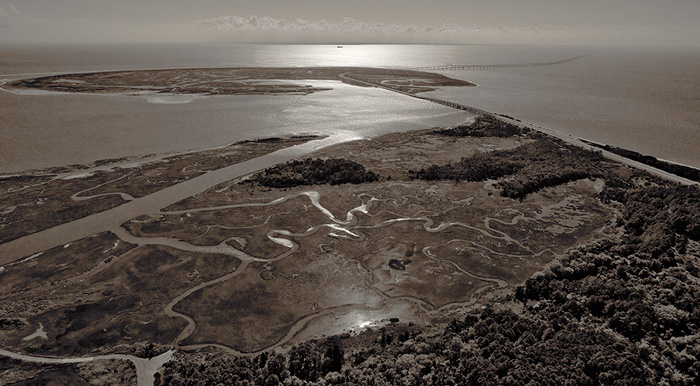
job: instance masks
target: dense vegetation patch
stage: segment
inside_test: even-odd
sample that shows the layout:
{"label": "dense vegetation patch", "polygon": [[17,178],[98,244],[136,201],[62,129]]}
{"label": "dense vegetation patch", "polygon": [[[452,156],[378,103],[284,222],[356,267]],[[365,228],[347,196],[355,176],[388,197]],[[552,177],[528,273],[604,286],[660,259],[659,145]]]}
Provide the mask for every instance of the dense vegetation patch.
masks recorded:
{"label": "dense vegetation patch", "polygon": [[496,179],[506,176],[511,177],[498,183],[503,196],[513,198],[522,198],[541,189],[581,179],[602,176],[604,173],[600,166],[601,155],[547,137],[539,137],[536,141],[518,147],[514,149],[481,153],[462,158],[459,162],[442,165],[435,165],[416,171],[410,171],[411,178],[427,180],[482,181],[489,179]]}
{"label": "dense vegetation patch", "polygon": [[687,245],[688,240],[700,240],[700,191],[697,186],[677,186],[670,188],[664,185],[658,185],[632,189],[621,187],[607,187],[603,193],[603,197],[621,202],[625,205],[625,212],[619,221],[629,233],[624,245],[631,250],[650,254],[654,258],[660,258],[673,252],[674,247],[679,252],[684,253]]}
{"label": "dense vegetation patch", "polygon": [[354,385],[599,385],[694,385],[700,382],[700,268],[700,189],[667,183],[640,171],[633,173],[604,160],[599,153],[587,151],[541,135],[529,134],[531,141],[514,149],[475,154],[448,165],[436,165],[411,173],[413,178],[479,181],[497,177],[504,196],[521,198],[542,188],[586,177],[604,178],[606,185],[599,199],[619,203],[619,232],[568,252],[542,274],[530,278],[499,303],[472,310],[441,325],[422,327],[398,324],[352,336],[347,335],[306,342],[283,354],[262,354],[253,358],[235,358],[222,353],[185,355],[166,365],[162,378],[165,384]]}
{"label": "dense vegetation patch", "polygon": [[427,328],[399,324],[353,336],[346,335],[302,343],[285,354],[262,354],[254,358],[235,358],[222,353],[180,357],[166,365],[162,379],[165,384],[180,385],[212,384],[301,385],[557,385],[691,385],[700,383],[700,292],[700,234],[695,214],[700,212],[700,190],[694,187],[663,186],[636,188],[629,184],[623,187],[609,187],[609,195],[619,194],[624,208],[620,222],[624,235],[595,242],[569,252],[553,267],[516,288],[512,299],[500,305],[476,309],[439,327]]}
{"label": "dense vegetation patch", "polygon": [[587,143],[624,157],[656,168],[694,181],[700,182],[700,170],[692,167],[677,164],[660,160],[655,157],[639,153],[634,151],[608,145],[603,145],[588,141],[584,141]]}
{"label": "dense vegetation patch", "polygon": [[257,183],[263,186],[277,188],[284,188],[307,185],[328,184],[335,185],[347,183],[357,184],[378,181],[378,174],[367,170],[361,164],[345,159],[314,159],[308,158],[303,160],[295,160],[269,168],[251,177],[248,181]]}
{"label": "dense vegetation patch", "polygon": [[511,124],[507,123],[499,119],[492,116],[478,116],[472,124],[464,124],[449,128],[437,131],[438,134],[449,136],[460,137],[510,137],[524,134],[530,130]]}

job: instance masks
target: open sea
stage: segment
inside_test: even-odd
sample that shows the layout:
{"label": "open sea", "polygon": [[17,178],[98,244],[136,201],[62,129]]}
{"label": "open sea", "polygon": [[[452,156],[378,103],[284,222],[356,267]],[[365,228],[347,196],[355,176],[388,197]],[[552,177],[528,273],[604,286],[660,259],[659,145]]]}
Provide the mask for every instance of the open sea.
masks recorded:
{"label": "open sea", "polygon": [[[153,68],[295,66],[372,66],[405,68],[451,64],[508,64],[549,62],[586,54],[582,59],[553,66],[450,71],[445,75],[476,82],[479,88],[445,88],[431,95],[514,117],[581,137],[700,167],[700,53],[700,49],[458,45],[346,45],[342,48],[325,45],[257,45],[213,43],[209,44],[72,45],[0,45],[0,80],[54,73]],[[312,82],[334,90],[303,96],[226,96],[198,99],[186,104],[156,104],[139,97],[90,95],[18,95],[0,91],[0,173],[79,163],[89,163],[97,159],[201,149],[229,144],[240,140],[288,134],[343,134],[350,138],[369,138],[389,132],[455,124],[467,118],[468,114],[383,90],[355,87],[336,82]]]}

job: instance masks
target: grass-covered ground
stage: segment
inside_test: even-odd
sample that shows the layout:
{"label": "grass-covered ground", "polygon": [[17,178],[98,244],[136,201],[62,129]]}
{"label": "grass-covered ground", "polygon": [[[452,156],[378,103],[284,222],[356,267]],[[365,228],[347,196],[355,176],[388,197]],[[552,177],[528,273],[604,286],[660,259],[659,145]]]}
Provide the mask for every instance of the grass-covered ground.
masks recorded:
{"label": "grass-covered ground", "polygon": [[[194,378],[201,382],[272,385],[276,384],[309,385],[327,384],[352,385],[599,385],[693,385],[700,381],[700,308],[696,300],[700,295],[700,191],[697,187],[683,187],[601,160],[589,163],[599,173],[600,189],[580,195],[607,205],[618,211],[615,226],[596,240],[581,244],[571,239],[568,249],[541,273],[487,301],[485,307],[467,307],[429,327],[401,323],[377,329],[369,329],[357,335],[347,334],[307,341],[283,353],[262,354],[253,358],[234,358],[221,353],[182,355],[167,365],[163,378],[166,384],[189,384]],[[546,212],[562,220],[561,214],[570,213],[567,220],[548,230],[564,231],[568,225],[576,228],[584,213],[571,206],[570,201],[537,213],[543,216]],[[473,272],[508,278],[506,269],[522,262],[502,262],[490,271],[482,261],[464,265]],[[522,234],[508,232],[507,225],[520,214],[504,208],[499,225],[491,224],[519,241],[525,235],[535,236],[529,228]],[[460,251],[442,253],[463,264],[473,251],[468,242],[459,242]],[[524,204],[538,196],[556,197],[555,188],[548,186],[523,196]],[[564,246],[563,241],[531,237],[542,243]],[[463,190],[474,183],[459,182],[452,184]],[[494,194],[499,192],[500,179],[491,183]],[[398,256],[405,250],[406,244],[393,255]],[[475,200],[476,208],[482,208],[484,204]],[[541,172],[546,179],[548,168]]]}
{"label": "grass-covered ground", "polygon": [[[116,235],[107,233],[60,247],[16,265],[4,267],[0,280],[9,280],[0,295],[0,307],[16,316],[3,322],[0,339],[4,347],[40,354],[69,355],[115,351],[132,352],[147,342],[169,345],[178,335],[182,349],[158,379],[162,384],[366,384],[370,385],[552,384],[697,384],[698,378],[700,311],[695,300],[700,294],[700,190],[677,186],[542,135],[524,132],[496,136],[503,127],[487,127],[482,119],[476,125],[489,136],[428,131],[398,134],[321,149],[310,158],[251,176],[245,184],[232,180],[156,213],[128,221]],[[374,177],[351,185],[351,179],[330,184],[335,166]],[[276,186],[264,183],[266,176],[298,174],[305,183]],[[22,341],[37,330],[40,322],[48,336]],[[278,346],[276,353],[256,351]],[[163,311],[170,305],[180,316]],[[238,358],[235,351],[255,354]]]}

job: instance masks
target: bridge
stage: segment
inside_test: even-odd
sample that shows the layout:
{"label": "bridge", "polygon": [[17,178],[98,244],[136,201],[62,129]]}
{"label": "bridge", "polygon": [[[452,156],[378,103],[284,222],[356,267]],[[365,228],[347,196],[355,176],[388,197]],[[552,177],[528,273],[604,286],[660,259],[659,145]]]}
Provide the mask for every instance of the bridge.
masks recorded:
{"label": "bridge", "polygon": [[[428,71],[443,71],[466,70],[492,69],[501,68],[533,67],[555,65],[565,63],[580,59],[589,55],[578,56],[552,62],[532,63],[510,64],[478,65],[447,65],[410,68],[413,70]],[[339,75],[340,78],[349,80],[372,87],[383,88],[390,91],[400,93],[414,98],[423,100],[442,105],[474,114],[479,115],[493,116],[498,115],[493,113],[470,106],[440,99],[421,96],[391,88],[379,83],[372,83],[349,76],[347,72]]]}
{"label": "bridge", "polygon": [[369,82],[349,76],[347,72],[339,75],[340,78],[353,81],[371,87],[382,88],[392,92],[399,93],[414,98],[442,105],[474,114],[479,115],[487,115],[492,116],[495,114],[477,108],[449,101],[417,95],[389,87],[382,84]]}
{"label": "bridge", "polygon": [[410,68],[414,70],[427,71],[447,71],[470,70],[496,69],[505,68],[534,67],[554,65],[561,64],[580,59],[589,55],[583,55],[552,62],[530,63],[512,64],[505,64],[477,65],[473,64],[455,65],[453,64]]}
{"label": "bridge", "polygon": [[480,115],[488,115],[490,116],[495,114],[474,107],[461,104],[449,101],[438,99],[409,94],[411,96],[415,98],[424,100],[456,109],[465,111],[473,114]]}

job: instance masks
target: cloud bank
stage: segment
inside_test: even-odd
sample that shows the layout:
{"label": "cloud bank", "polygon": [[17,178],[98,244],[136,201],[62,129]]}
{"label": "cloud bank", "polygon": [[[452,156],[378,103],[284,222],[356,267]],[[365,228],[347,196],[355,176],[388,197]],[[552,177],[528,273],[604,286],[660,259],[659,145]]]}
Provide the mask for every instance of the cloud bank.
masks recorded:
{"label": "cloud bank", "polygon": [[572,44],[617,45],[633,44],[646,45],[697,45],[696,41],[688,38],[699,34],[698,28],[675,26],[620,25],[616,26],[569,26],[553,24],[518,27],[501,26],[491,27],[445,23],[438,25],[411,25],[376,23],[368,23],[347,17],[341,22],[318,21],[301,19],[287,20],[264,16],[223,16],[192,21],[192,24],[215,40],[266,42],[349,43],[429,43],[462,44],[485,43],[508,44]]}
{"label": "cloud bank", "polygon": [[5,6],[0,6],[0,41],[34,41],[77,40],[84,33],[85,29],[94,26],[92,21],[72,18],[52,19],[38,18],[28,14],[20,12],[15,5],[9,4]]}
{"label": "cloud bank", "polygon": [[313,21],[298,18],[290,21],[283,19],[278,19],[268,16],[260,17],[254,16],[249,17],[235,16],[225,16],[193,21],[197,25],[219,31],[244,30],[269,31],[304,31],[327,32],[358,33],[449,33],[466,31],[465,27],[452,23],[445,23],[437,27],[427,26],[401,25],[397,23],[390,24],[378,23],[367,23],[347,17],[340,23],[332,23],[325,20]]}
{"label": "cloud bank", "polygon": [[9,4],[6,8],[0,7],[0,28],[9,28],[13,26],[20,26],[29,23],[33,24],[35,23],[39,24],[43,22],[42,21],[31,17],[31,16],[20,13],[17,9],[13,4]]}
{"label": "cloud bank", "polygon": [[402,43],[435,44],[509,44],[618,45],[699,46],[700,42],[695,37],[700,35],[700,26],[658,26],[636,25],[596,26],[575,26],[552,24],[521,27],[464,25],[449,22],[430,25],[420,25],[395,23],[370,23],[348,17],[338,21],[297,19],[284,20],[268,16],[223,16],[203,19],[162,22],[129,22],[121,20],[110,23],[70,18],[42,19],[24,13],[12,4],[0,5],[0,42],[133,42],[224,41],[228,42],[336,44],[367,43],[383,44]]}

